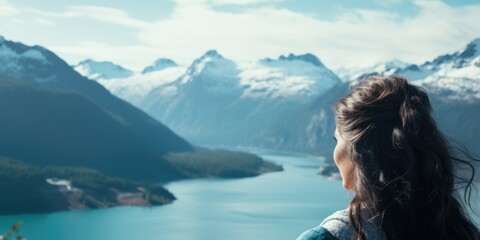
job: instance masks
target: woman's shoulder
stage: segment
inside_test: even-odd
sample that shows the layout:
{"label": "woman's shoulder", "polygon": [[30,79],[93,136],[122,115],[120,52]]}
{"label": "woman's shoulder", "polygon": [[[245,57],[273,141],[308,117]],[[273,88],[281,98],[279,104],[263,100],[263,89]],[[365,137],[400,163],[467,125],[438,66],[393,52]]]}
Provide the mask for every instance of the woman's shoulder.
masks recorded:
{"label": "woman's shoulder", "polygon": [[306,231],[300,235],[297,239],[298,240],[340,240],[337,238],[331,233],[326,229],[320,226],[319,226],[317,227],[316,227]]}
{"label": "woman's shoulder", "polygon": [[[336,212],[326,218],[320,225],[305,232],[298,237],[297,240],[347,240],[352,239],[353,234],[353,230],[350,224],[348,210],[344,209]],[[381,240],[385,239],[382,231],[370,220],[366,220],[364,227],[363,232],[366,238],[370,240]]]}
{"label": "woman's shoulder", "polygon": [[306,231],[299,236],[296,240],[336,240],[351,239],[352,235],[352,231],[349,223],[348,216],[348,210],[342,210],[334,213],[325,219],[320,225],[316,227]]}

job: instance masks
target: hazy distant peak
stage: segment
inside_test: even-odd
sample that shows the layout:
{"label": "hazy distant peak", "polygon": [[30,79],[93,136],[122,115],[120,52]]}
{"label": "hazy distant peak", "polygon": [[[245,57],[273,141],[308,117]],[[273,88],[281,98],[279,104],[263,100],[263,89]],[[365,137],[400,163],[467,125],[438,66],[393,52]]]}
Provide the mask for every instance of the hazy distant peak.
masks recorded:
{"label": "hazy distant peak", "polygon": [[89,77],[87,78],[97,80],[100,79],[124,78],[134,75],[132,71],[121,66],[108,61],[96,61],[91,59],[87,59],[78,63],[77,65],[73,66],[75,70],[84,76]]}
{"label": "hazy distant peak", "polygon": [[384,63],[385,67],[390,68],[401,68],[406,67],[412,64],[396,59],[392,59],[394,60],[387,61]]}
{"label": "hazy distant peak", "polygon": [[157,59],[154,63],[155,65],[168,64],[172,64],[177,65],[173,60],[165,58],[161,58]]}
{"label": "hazy distant peak", "polygon": [[279,60],[286,60],[290,61],[297,60],[305,61],[306,62],[311,63],[316,66],[323,66],[323,65],[319,59],[319,58],[314,55],[309,53],[301,55],[295,55],[291,53],[288,56],[288,57],[283,56],[283,55],[279,57]]}
{"label": "hazy distant peak", "polygon": [[[84,60],[79,62],[77,65],[85,64],[94,63],[103,63],[100,61],[96,61],[89,58],[88,58]],[[103,62],[105,62],[104,60]]]}
{"label": "hazy distant peak", "polygon": [[277,59],[266,58],[260,61],[262,62],[266,62],[285,61],[296,61],[296,60],[305,62],[313,64],[314,66],[323,67],[325,66],[323,64],[318,57],[310,53],[300,55],[296,55],[292,53],[291,53],[287,56],[282,55]]}
{"label": "hazy distant peak", "polygon": [[142,74],[143,74],[155,71],[159,71],[164,69],[166,68],[179,66],[173,60],[165,58],[159,58],[151,65],[143,69]]}
{"label": "hazy distant peak", "polygon": [[126,69],[125,68],[121,66],[110,61],[98,61],[88,58],[84,60],[79,62],[77,65],[77,66],[79,65],[88,64],[107,65],[111,65],[122,68]]}
{"label": "hazy distant peak", "polygon": [[203,56],[215,57],[219,57],[223,58],[216,50],[212,49],[210,50],[208,50]]}

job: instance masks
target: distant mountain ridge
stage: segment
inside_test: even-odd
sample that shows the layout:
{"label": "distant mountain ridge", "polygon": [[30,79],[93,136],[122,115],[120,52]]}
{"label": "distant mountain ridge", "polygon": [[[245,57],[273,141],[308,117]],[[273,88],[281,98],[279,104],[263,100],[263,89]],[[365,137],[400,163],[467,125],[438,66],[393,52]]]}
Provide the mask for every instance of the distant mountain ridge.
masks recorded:
{"label": "distant mountain ridge", "polygon": [[442,55],[432,60],[419,65],[402,63],[392,64],[386,68],[376,68],[364,69],[356,74],[348,75],[352,81],[357,80],[369,75],[397,75],[404,76],[415,83],[437,94],[441,94],[443,98],[462,100],[473,102],[480,100],[480,67],[480,37],[469,42],[466,47],[454,53]]}
{"label": "distant mountain ridge", "polygon": [[278,143],[267,143],[268,136],[260,142],[252,140],[265,138],[264,132],[271,123],[281,118],[283,112],[292,110],[308,104],[341,81],[312,54],[281,56],[277,59],[264,59],[248,65],[239,65],[223,56],[214,50],[210,50],[193,62],[183,75],[176,80],[151,91],[142,102],[137,105],[191,141],[201,144],[213,144],[217,143],[238,145],[249,144],[264,147],[269,144]]}
{"label": "distant mountain ridge", "polygon": [[291,53],[287,56],[282,55],[276,60],[274,60],[270,58],[267,58],[260,61],[266,62],[281,61],[293,61],[298,60],[313,64],[314,65],[319,67],[322,66],[324,67],[323,63],[314,55],[309,53],[301,55],[298,55],[298,56],[292,53]]}

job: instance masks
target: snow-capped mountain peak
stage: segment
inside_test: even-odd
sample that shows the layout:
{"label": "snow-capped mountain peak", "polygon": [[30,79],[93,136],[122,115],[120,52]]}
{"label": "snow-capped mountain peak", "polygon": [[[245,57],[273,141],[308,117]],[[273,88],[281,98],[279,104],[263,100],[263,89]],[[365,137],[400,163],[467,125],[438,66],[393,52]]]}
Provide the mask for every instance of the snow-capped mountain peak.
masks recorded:
{"label": "snow-capped mountain peak", "polygon": [[307,101],[322,94],[341,81],[334,73],[324,66],[318,58],[312,54],[298,55],[290,54],[287,56],[281,56],[275,60],[268,58],[261,60],[256,63],[244,66],[241,73],[241,84],[246,88],[242,98],[256,98],[285,99]]}
{"label": "snow-capped mountain peak", "polygon": [[203,55],[199,58],[195,60],[187,70],[184,76],[182,76],[180,80],[180,84],[184,84],[190,82],[193,78],[198,79],[204,82],[208,82],[211,84],[224,83],[231,82],[233,78],[237,78],[239,72],[236,63],[231,60],[225,58],[221,55],[215,50],[209,50]]}
{"label": "snow-capped mountain peak", "polygon": [[142,74],[144,74],[155,71],[160,71],[167,68],[171,67],[175,67],[178,66],[173,60],[165,58],[159,58],[151,65],[143,69]]}
{"label": "snow-capped mountain peak", "polygon": [[206,64],[210,62],[214,63],[212,62],[218,61],[222,62],[220,61],[226,60],[231,62],[231,61],[226,59],[220,54],[215,50],[209,50],[204,54],[193,62],[191,66],[191,68],[195,68],[197,71],[197,73],[200,73],[205,65]]}
{"label": "snow-capped mountain peak", "polygon": [[226,59],[220,54],[215,50],[209,50],[204,54],[193,62],[191,66],[197,68],[198,66],[202,66],[209,62],[220,61],[226,60],[229,61],[231,60]]}
{"label": "snow-capped mountain peak", "polygon": [[480,55],[480,38],[476,38],[478,39],[475,39],[467,45],[465,49],[459,54],[459,57],[464,58],[469,58]]}
{"label": "snow-capped mountain peak", "polygon": [[[435,59],[434,61],[426,63],[420,67],[426,68],[432,71],[432,73],[419,81],[417,83],[428,89],[442,94],[445,99],[451,99],[472,101],[480,99],[480,37],[467,44],[467,46],[461,50],[453,54],[447,54]],[[440,57],[444,61],[437,61]]]}
{"label": "snow-capped mountain peak", "polygon": [[97,80],[103,79],[124,78],[129,77],[133,75],[132,71],[114,63],[106,61],[95,61],[91,59],[87,59],[82,61],[73,67],[76,71],[90,79]]}
{"label": "snow-capped mountain peak", "polygon": [[408,79],[430,91],[442,96],[443,99],[449,99],[473,101],[480,98],[480,37],[469,43],[461,50],[451,54],[445,54],[437,57],[431,61],[427,61],[420,65],[413,64],[401,67],[395,67],[388,71],[380,71],[373,69],[358,71],[358,75],[350,75],[355,82],[359,81],[364,77],[372,74],[385,75],[399,75],[407,77]]}
{"label": "snow-capped mountain peak", "polygon": [[476,58],[478,56],[480,56],[480,38],[477,38],[469,43],[462,51],[457,52],[454,56],[455,56],[453,68],[460,68],[465,66],[472,65],[472,60]]}
{"label": "snow-capped mountain peak", "polygon": [[479,56],[480,56],[480,37],[467,44],[467,46],[461,50],[456,52],[452,54],[448,54],[442,55],[436,58],[432,61],[428,61],[421,65],[421,68],[429,70],[433,73],[438,71],[448,65],[450,67],[456,68],[460,68],[472,65],[472,60]]}

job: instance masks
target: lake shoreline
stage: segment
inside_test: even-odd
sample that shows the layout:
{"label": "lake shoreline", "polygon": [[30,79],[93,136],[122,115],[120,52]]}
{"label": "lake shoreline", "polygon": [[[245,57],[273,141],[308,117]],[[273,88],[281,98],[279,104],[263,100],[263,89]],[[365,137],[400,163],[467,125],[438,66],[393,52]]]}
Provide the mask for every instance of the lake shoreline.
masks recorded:
{"label": "lake shoreline", "polygon": [[249,153],[220,150],[199,149],[191,153],[178,153],[171,155],[168,161],[183,173],[183,177],[175,180],[161,182],[157,181],[150,182],[139,182],[127,179],[112,177],[93,169],[70,167],[40,167],[28,164],[21,161],[5,158],[0,158],[0,165],[5,171],[0,172],[0,178],[4,178],[4,187],[0,187],[0,191],[10,194],[3,197],[0,207],[0,216],[24,214],[39,214],[77,210],[109,208],[121,206],[140,206],[144,207],[165,205],[173,203],[177,198],[162,186],[166,184],[182,180],[217,178],[222,179],[237,179],[255,177],[266,173],[283,171],[283,167],[265,160],[253,154]]}

